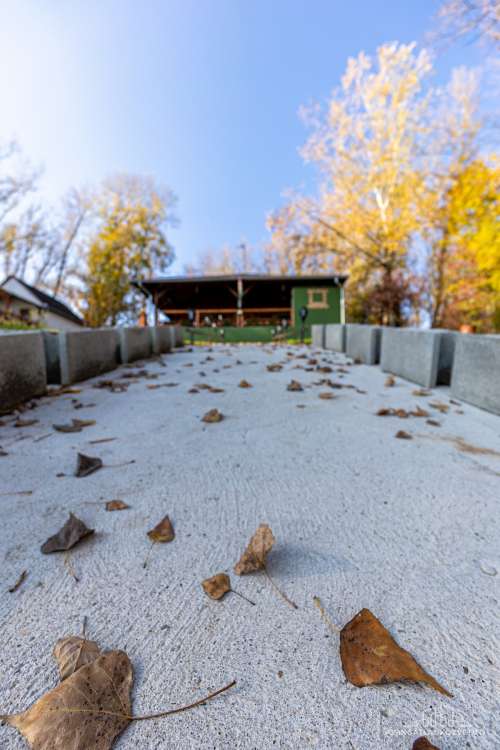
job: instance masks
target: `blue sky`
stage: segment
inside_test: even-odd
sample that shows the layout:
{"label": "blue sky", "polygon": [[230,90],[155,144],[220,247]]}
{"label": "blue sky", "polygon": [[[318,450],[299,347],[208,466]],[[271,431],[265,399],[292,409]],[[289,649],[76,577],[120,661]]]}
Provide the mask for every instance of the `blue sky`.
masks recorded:
{"label": "blue sky", "polygon": [[[179,271],[202,251],[245,240],[256,245],[266,240],[265,215],[280,204],[284,188],[313,186],[313,173],[303,164],[297,151],[307,134],[297,112],[301,105],[326,99],[341,77],[348,57],[364,50],[370,53],[385,41],[423,42],[439,3],[434,0],[360,0],[350,3],[343,0],[0,0],[0,140],[15,137],[33,162],[44,166],[43,191],[54,202],[71,185],[94,184],[113,172],[149,173],[178,194],[180,226],[170,233],[178,256],[173,271]],[[481,49],[457,43],[436,60],[437,80],[444,80],[455,65],[479,65]]]}

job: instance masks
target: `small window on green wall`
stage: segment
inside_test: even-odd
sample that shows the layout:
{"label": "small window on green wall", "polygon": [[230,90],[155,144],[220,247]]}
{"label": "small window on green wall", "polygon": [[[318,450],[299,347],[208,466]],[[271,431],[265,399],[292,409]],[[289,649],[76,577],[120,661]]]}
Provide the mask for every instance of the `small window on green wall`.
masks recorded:
{"label": "small window on green wall", "polygon": [[318,289],[307,289],[308,297],[308,307],[311,309],[328,309],[328,288],[320,288]]}

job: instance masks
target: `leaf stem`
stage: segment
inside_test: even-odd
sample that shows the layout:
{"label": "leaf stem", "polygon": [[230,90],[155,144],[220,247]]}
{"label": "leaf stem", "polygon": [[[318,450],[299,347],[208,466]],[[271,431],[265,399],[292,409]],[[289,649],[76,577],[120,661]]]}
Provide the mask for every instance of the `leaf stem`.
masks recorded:
{"label": "leaf stem", "polygon": [[234,680],[224,687],[193,703],[174,709],[154,714],[139,716],[133,716],[127,717],[134,721],[140,721],[161,718],[188,710],[192,709],[212,699],[236,685],[236,681]]}
{"label": "leaf stem", "polygon": [[155,544],[155,543],[153,540],[146,556],[146,558],[144,561],[143,566],[144,570],[147,566],[152,550]]}
{"label": "leaf stem", "polygon": [[273,580],[268,572],[267,568],[264,566],[263,570],[269,581],[275,590],[284,600],[290,606],[295,609],[298,609],[298,606],[281,591]]}
{"label": "leaf stem", "polygon": [[322,605],[319,597],[313,596],[313,601],[315,605],[319,610],[322,618],[325,622],[332,632],[339,633],[343,630],[337,626],[331,619],[327,613]]}
{"label": "leaf stem", "polygon": [[254,606],[255,606],[255,602],[254,602],[248,598],[244,595],[237,591],[233,589],[230,589],[230,591],[246,601],[250,604]]}

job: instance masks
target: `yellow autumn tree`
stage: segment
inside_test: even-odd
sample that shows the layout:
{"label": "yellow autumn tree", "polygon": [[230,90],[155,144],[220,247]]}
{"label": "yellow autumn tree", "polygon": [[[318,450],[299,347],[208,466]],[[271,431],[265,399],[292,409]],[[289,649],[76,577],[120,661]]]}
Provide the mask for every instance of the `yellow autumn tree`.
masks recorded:
{"label": "yellow autumn tree", "polygon": [[96,221],[94,231],[90,238],[86,261],[84,301],[85,322],[90,326],[115,325],[123,315],[137,314],[140,301],[132,282],[156,272],[164,272],[173,259],[173,251],[166,235],[166,227],[175,220],[172,213],[176,200],[169,190],[158,188],[150,178],[121,175],[106,182],[94,201]]}

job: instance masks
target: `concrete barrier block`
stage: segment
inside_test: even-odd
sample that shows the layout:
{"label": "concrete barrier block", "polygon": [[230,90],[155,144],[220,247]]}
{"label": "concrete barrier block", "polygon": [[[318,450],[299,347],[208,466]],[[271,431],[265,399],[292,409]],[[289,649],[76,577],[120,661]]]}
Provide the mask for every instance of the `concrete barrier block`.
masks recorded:
{"label": "concrete barrier block", "polygon": [[331,350],[339,352],[346,352],[346,326],[343,324],[327,324],[325,327],[325,348]]}
{"label": "concrete barrier block", "polygon": [[451,382],[451,393],[453,397],[500,415],[500,335],[487,335],[459,334],[456,341],[455,354]]}
{"label": "concrete barrier block", "polygon": [[311,329],[312,345],[316,347],[321,347],[322,349],[325,345],[325,325],[319,324],[312,324]]}
{"label": "concrete barrier block", "polygon": [[46,391],[47,381],[44,346],[43,338],[41,332],[17,332],[0,334],[0,413],[7,413],[20,403],[34,397],[43,395]]}
{"label": "concrete barrier block", "polygon": [[171,328],[167,326],[154,326],[150,328],[152,344],[152,352],[155,354],[160,354],[169,352],[173,347],[173,340]]}
{"label": "concrete barrier block", "polygon": [[443,330],[420,330],[413,328],[400,328],[388,327],[382,329],[381,352],[381,369],[404,378],[427,388],[432,388],[439,384],[449,384],[457,333]]}
{"label": "concrete barrier block", "polygon": [[90,378],[116,368],[120,362],[119,336],[117,329],[105,328],[63,332],[59,333],[59,346],[61,377],[61,383],[65,385]]}
{"label": "concrete barrier block", "polygon": [[370,325],[358,324],[346,324],[346,354],[352,358],[364,364],[368,364],[373,365],[378,363],[380,359],[380,347],[382,327]]}
{"label": "concrete barrier block", "polygon": [[129,363],[136,360],[150,357],[153,351],[152,344],[151,332],[149,327],[124,327],[118,329],[120,344],[120,357],[123,364]]}

